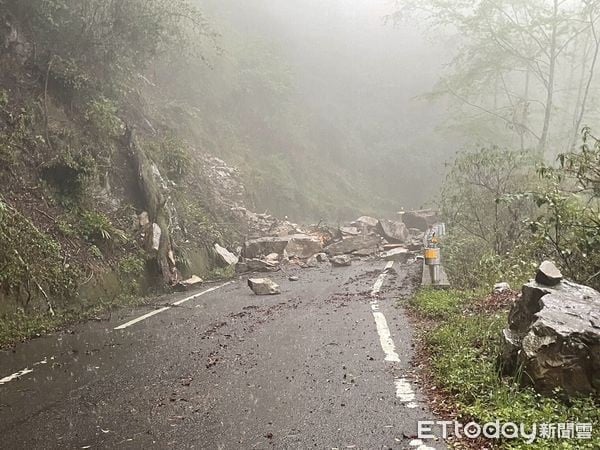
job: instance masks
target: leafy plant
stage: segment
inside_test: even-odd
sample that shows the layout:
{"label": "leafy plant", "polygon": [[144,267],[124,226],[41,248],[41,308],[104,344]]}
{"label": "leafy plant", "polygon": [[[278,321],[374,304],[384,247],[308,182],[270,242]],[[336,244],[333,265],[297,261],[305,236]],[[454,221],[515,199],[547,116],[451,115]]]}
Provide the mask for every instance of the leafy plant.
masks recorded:
{"label": "leafy plant", "polygon": [[117,229],[105,215],[99,212],[85,211],[81,214],[79,226],[84,238],[91,242],[97,243],[118,241],[125,242],[127,238],[126,234],[121,230]]}

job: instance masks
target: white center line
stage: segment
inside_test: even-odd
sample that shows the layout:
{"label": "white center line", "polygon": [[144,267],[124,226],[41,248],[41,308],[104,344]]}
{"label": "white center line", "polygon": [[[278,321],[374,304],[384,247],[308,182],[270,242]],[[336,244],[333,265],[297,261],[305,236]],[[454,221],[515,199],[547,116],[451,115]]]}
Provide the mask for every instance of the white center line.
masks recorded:
{"label": "white center line", "polygon": [[379,276],[375,283],[373,288],[371,294],[372,297],[376,296],[380,291],[383,285],[386,276],[389,269],[393,268],[394,261],[389,261],[386,265],[383,271]]}
{"label": "white center line", "polygon": [[221,288],[232,283],[232,281],[214,287],[172,303],[170,306],[166,306],[150,312],[128,322],[114,328],[116,330],[121,330],[129,327],[148,318],[166,311],[170,309],[174,306],[178,306],[186,302],[197,298],[203,295]]}
{"label": "white center line", "polygon": [[[380,340],[381,346],[386,356],[384,360],[391,362],[399,362],[400,360],[398,355],[395,350],[395,345],[391,337],[391,335],[385,316],[379,310],[379,305],[376,298],[370,302],[373,316],[376,324],[377,330]],[[386,265],[384,269],[376,281],[371,294],[372,297],[376,297],[382,286],[388,271],[393,266],[394,262],[390,261]]]}

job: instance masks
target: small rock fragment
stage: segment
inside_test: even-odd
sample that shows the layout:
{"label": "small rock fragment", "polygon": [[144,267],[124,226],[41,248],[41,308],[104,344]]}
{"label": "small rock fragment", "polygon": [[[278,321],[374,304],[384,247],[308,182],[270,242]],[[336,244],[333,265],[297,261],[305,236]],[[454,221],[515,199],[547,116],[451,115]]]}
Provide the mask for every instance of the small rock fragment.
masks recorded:
{"label": "small rock fragment", "polygon": [[493,293],[497,293],[496,294],[505,292],[510,290],[510,285],[506,282],[499,282],[501,283],[496,283],[493,288]]}
{"label": "small rock fragment", "polygon": [[347,255],[339,255],[331,258],[330,261],[333,267],[351,266],[352,261],[351,257]]}
{"label": "small rock fragment", "polygon": [[295,281],[299,281],[299,277],[297,276],[290,275],[288,279],[293,282]]}
{"label": "small rock fragment", "polygon": [[535,281],[540,284],[547,286],[554,286],[560,283],[563,278],[563,275],[553,262],[546,260],[540,265],[536,274]]}

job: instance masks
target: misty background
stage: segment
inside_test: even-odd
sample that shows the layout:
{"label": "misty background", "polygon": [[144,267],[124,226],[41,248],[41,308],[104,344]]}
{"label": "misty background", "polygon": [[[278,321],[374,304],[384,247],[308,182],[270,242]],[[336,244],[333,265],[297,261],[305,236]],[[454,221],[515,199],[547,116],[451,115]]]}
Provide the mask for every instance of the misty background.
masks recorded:
{"label": "misty background", "polygon": [[[202,150],[214,153],[243,170],[246,187],[257,209],[298,219],[350,218],[361,212],[393,213],[402,208],[414,208],[425,204],[438,189],[445,161],[457,150],[459,138],[450,138],[441,130],[446,112],[442,102],[433,103],[421,97],[433,89],[443,67],[450,59],[451,44],[446,39],[424,34],[422,29],[410,23],[388,20],[395,4],[386,1],[300,1],[292,2],[256,1],[250,2],[199,0],[198,5],[217,37],[201,50],[206,62],[194,63],[182,56],[175,74],[171,62],[155,70],[160,83],[171,87],[170,105],[182,111],[182,121],[173,124]],[[190,109],[198,114],[183,114]]]}

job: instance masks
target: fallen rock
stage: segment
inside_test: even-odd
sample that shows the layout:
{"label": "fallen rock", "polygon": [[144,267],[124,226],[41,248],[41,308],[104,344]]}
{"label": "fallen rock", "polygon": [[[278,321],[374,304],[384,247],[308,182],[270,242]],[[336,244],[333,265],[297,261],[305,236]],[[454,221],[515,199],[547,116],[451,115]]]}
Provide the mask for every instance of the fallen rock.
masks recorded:
{"label": "fallen rock", "polygon": [[292,276],[292,275],[288,277],[289,281],[296,282],[294,281],[299,281],[299,277],[297,276]]}
{"label": "fallen rock", "polygon": [[377,226],[378,220],[378,219],[368,216],[361,216],[353,222],[353,225],[355,225],[360,228],[364,227],[368,229],[373,229]]}
{"label": "fallen rock", "polygon": [[424,209],[426,210],[418,210],[399,213],[401,214],[402,222],[409,228],[414,228],[418,229],[423,232],[427,231],[428,229],[436,223],[439,222],[439,218],[436,212],[432,210]]}
{"label": "fallen rock", "polygon": [[305,259],[310,257],[317,253],[321,252],[323,249],[321,241],[318,237],[309,236],[304,234],[297,234],[289,236],[289,240],[285,250],[290,258],[296,257],[301,259]]}
{"label": "fallen rock", "polygon": [[505,373],[515,373],[522,369],[521,381],[532,384],[539,393],[550,394],[557,388],[569,395],[584,394],[600,395],[600,293],[591,288],[563,280],[552,287],[532,281],[523,286],[521,297],[517,299],[510,312],[508,327],[503,331],[504,345],[502,360]]}
{"label": "fallen rock", "polygon": [[380,220],[377,225],[377,232],[386,239],[389,243],[398,243],[402,244],[406,242],[409,238],[409,233],[408,229],[404,223],[395,221],[387,220]]}
{"label": "fallen rock", "polygon": [[243,261],[241,261],[236,264],[236,273],[257,272],[274,272],[280,270],[279,264],[275,262],[258,259],[246,259]]}
{"label": "fallen rock", "polygon": [[203,279],[195,275],[188,279],[180,281],[176,286],[179,290],[189,290],[195,287],[197,287],[203,283]]}
{"label": "fallen rock", "polygon": [[233,265],[238,263],[239,259],[236,255],[231,252],[217,243],[214,243],[214,249],[216,254],[218,258],[219,265],[226,267]]}
{"label": "fallen rock", "polygon": [[279,285],[278,285],[271,280],[267,278],[249,278],[248,281],[248,285],[253,292],[257,295],[273,295],[281,293]]}
{"label": "fallen rock", "polygon": [[331,244],[323,249],[327,254],[332,256],[344,254],[350,254],[356,251],[366,251],[367,249],[372,254],[377,252],[380,242],[380,238],[376,236],[361,235],[346,238],[340,241]]}
{"label": "fallen rock", "polygon": [[502,293],[510,290],[511,289],[509,284],[505,282],[499,282],[501,283],[496,283],[493,287],[493,293]]}
{"label": "fallen rock", "polygon": [[387,261],[391,261],[406,262],[411,254],[407,248],[395,248],[388,251],[382,254],[382,259]]}
{"label": "fallen rock", "polygon": [[264,258],[265,260],[265,261],[273,263],[278,263],[280,259],[280,255],[277,253],[271,253]]}
{"label": "fallen rock", "polygon": [[253,239],[245,242],[242,252],[243,256],[248,259],[256,259],[273,253],[282,254],[289,242],[289,237],[262,237],[264,238]]}
{"label": "fallen rock", "polygon": [[558,284],[563,279],[563,275],[553,262],[546,260],[540,265],[536,274],[535,280],[540,284],[548,286],[554,286]]}
{"label": "fallen rock", "polygon": [[326,253],[317,253],[319,254],[315,255],[316,260],[321,263],[325,263],[329,262],[329,258]]}
{"label": "fallen rock", "polygon": [[331,264],[335,267],[350,266],[352,262],[352,258],[348,255],[339,255],[332,257],[330,260]]}
{"label": "fallen rock", "polygon": [[316,256],[311,256],[313,257],[308,258],[305,263],[307,267],[317,267],[319,266],[319,262]]}
{"label": "fallen rock", "polygon": [[362,233],[361,232],[357,227],[340,227],[340,231],[343,236],[356,236]]}

